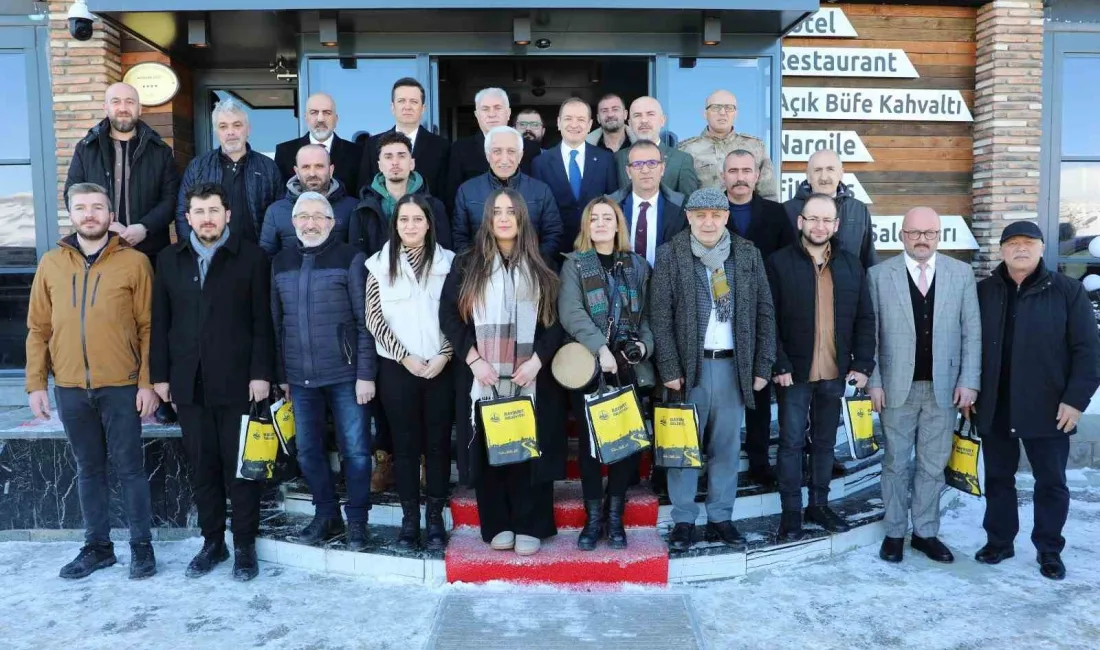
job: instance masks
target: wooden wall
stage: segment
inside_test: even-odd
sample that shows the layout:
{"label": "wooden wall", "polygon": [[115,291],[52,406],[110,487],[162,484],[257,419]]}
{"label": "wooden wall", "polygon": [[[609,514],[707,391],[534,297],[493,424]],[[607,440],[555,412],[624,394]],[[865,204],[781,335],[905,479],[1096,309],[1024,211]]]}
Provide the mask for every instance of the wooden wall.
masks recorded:
{"label": "wooden wall", "polygon": [[[964,215],[968,222],[972,211],[971,182],[973,171],[972,123],[963,122],[851,121],[783,120],[783,130],[852,130],[859,134],[875,162],[843,164],[846,172],[855,174],[874,203],[870,207],[872,215],[900,215],[916,205],[927,205],[946,215]],[[975,8],[837,3],[822,6],[841,8],[858,34],[858,38],[784,38],[784,46],[904,49],[921,77],[915,79],[799,77],[784,76],[784,87],[808,86],[959,90],[973,114],[976,64],[976,12]],[[787,172],[805,172],[806,162],[785,162],[782,169]]]}

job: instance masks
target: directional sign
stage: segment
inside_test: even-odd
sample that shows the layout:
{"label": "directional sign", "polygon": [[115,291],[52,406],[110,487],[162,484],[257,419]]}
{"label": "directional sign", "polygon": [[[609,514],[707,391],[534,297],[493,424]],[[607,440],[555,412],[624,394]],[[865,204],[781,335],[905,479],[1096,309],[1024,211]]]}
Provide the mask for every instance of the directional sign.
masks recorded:
{"label": "directional sign", "polygon": [[[780,200],[784,201],[794,198],[800,184],[807,179],[805,173],[781,173]],[[842,179],[843,183],[850,188],[855,198],[867,204],[872,204],[873,202],[863,187],[854,174],[849,173],[845,173]]]}
{"label": "directional sign", "polygon": [[871,78],[918,78],[919,74],[903,49],[809,47],[783,47],[782,74],[786,76],[856,77]]}
{"label": "directional sign", "polygon": [[873,158],[858,135],[855,131],[816,130],[783,130],[781,144],[783,161],[808,161],[812,154],[823,149],[832,150],[838,154],[842,162],[873,162]]}
{"label": "directional sign", "polygon": [[863,88],[798,87],[782,89],[782,118],[787,119],[855,120],[949,121],[966,122],[972,121],[972,116],[959,90]]}
{"label": "directional sign", "polygon": [[[940,250],[978,250],[979,246],[972,232],[967,225],[964,217],[957,215],[940,216]],[[904,249],[901,239],[901,231],[903,216],[872,216],[873,225],[872,234],[876,250],[885,251],[900,251]]]}
{"label": "directional sign", "polygon": [[791,37],[838,38],[853,38],[857,36],[856,31],[842,10],[838,8],[823,8],[808,17],[787,35]]}

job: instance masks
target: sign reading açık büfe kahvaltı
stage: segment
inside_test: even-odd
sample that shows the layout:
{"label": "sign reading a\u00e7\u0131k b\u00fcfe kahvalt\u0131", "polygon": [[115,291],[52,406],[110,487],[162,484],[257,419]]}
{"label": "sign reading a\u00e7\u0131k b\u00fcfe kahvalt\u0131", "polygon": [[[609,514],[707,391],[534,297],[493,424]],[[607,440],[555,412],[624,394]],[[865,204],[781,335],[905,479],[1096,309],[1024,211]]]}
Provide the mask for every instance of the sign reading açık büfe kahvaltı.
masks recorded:
{"label": "sign reading a\u00e7\u0131k b\u00fcfe kahvalt\u0131", "polygon": [[784,47],[782,53],[782,75],[789,76],[862,77],[867,78],[916,78],[920,76],[904,50],[897,49],[812,47]]}
{"label": "sign reading a\u00e7\u0131k b\u00fcfe kahvalt\u0131", "polygon": [[972,121],[972,116],[959,90],[866,88],[786,87],[782,89],[782,118],[787,119],[861,120],[952,121]]}

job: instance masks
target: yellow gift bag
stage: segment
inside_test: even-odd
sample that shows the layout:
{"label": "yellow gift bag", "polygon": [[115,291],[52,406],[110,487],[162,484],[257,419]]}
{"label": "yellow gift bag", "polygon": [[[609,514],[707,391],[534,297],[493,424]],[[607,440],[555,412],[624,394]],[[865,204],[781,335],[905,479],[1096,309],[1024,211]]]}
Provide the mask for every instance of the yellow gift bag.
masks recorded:
{"label": "yellow gift bag", "polygon": [[482,426],[485,437],[489,465],[500,466],[525,462],[541,456],[538,444],[536,417],[533,398],[529,395],[515,395],[511,397],[500,397],[494,385],[493,389],[493,398],[481,400],[478,404]]}
{"label": "yellow gift bag", "polygon": [[954,435],[952,451],[948,464],[945,470],[945,481],[947,485],[973,496],[982,497],[982,492],[981,486],[984,478],[984,468],[981,456],[981,441],[972,422],[967,426],[968,421],[960,417]]}
{"label": "yellow gift bag", "polygon": [[270,412],[280,444],[284,453],[290,456],[296,456],[296,429],[294,416],[293,405],[289,398],[284,397],[271,404]]}
{"label": "yellow gift bag", "polygon": [[654,464],[660,467],[671,468],[702,468],[702,460],[697,412],[694,404],[672,401],[654,405]]}
{"label": "yellow gift bag", "polygon": [[649,438],[641,412],[640,405],[632,385],[608,389],[601,373],[598,390],[594,393],[585,395],[586,408],[590,445],[593,454],[601,463],[609,465],[624,459],[650,446]]}
{"label": "yellow gift bag", "polygon": [[249,415],[242,415],[241,421],[239,445],[239,455],[236,476],[240,478],[250,480],[267,480],[273,477],[275,463],[279,449],[279,440],[269,413],[257,403],[252,403]]}
{"label": "yellow gift bag", "polygon": [[843,398],[843,418],[848,438],[849,448],[852,458],[860,460],[870,457],[880,449],[879,445],[874,436],[873,421],[873,411],[871,399],[858,388],[854,396]]}

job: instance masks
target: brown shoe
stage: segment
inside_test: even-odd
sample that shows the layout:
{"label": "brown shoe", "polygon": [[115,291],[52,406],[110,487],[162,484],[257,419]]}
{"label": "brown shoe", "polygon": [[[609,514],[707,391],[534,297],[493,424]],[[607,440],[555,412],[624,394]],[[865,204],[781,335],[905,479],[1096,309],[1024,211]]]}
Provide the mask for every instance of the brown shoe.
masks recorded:
{"label": "brown shoe", "polygon": [[393,486],[395,482],[393,462],[392,456],[384,451],[378,450],[375,454],[375,463],[371,479],[371,493],[381,493]]}

